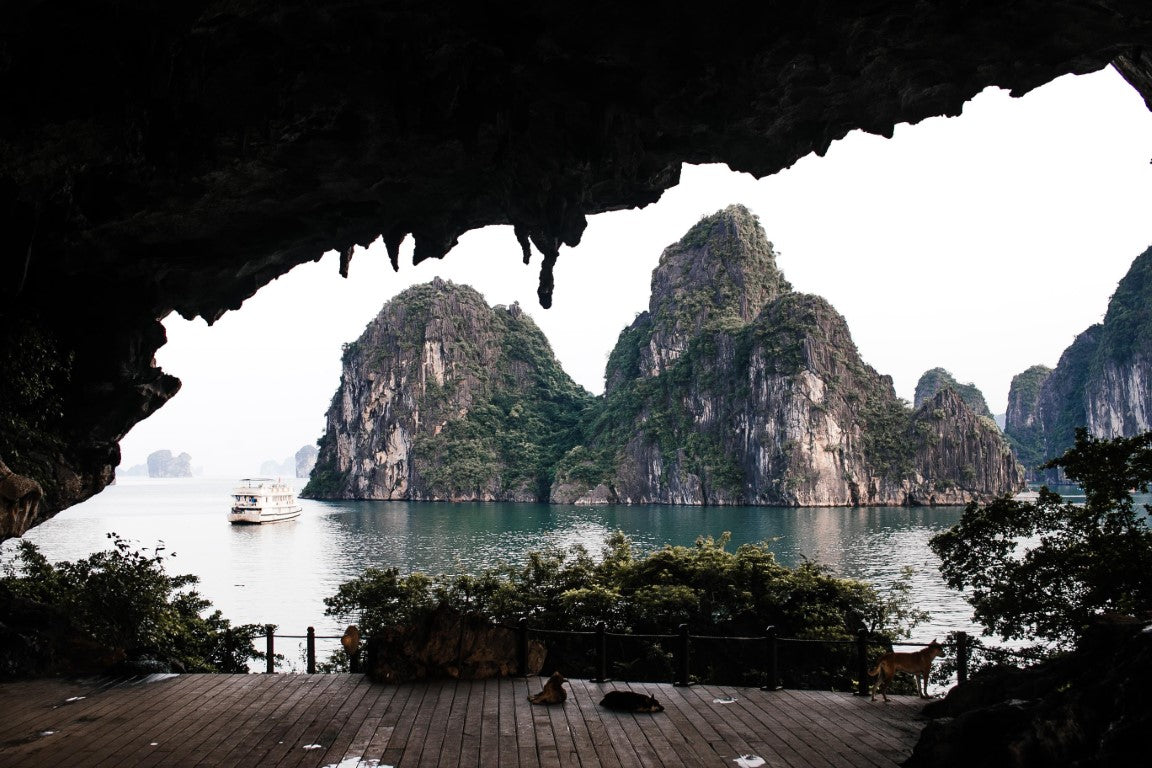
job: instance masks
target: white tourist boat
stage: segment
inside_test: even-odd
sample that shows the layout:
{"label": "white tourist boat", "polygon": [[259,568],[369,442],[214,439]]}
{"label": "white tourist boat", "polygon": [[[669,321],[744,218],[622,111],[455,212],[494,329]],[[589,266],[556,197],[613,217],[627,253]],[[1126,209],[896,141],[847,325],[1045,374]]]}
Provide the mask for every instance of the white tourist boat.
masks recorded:
{"label": "white tourist boat", "polygon": [[287,483],[269,478],[244,478],[233,492],[233,504],[227,520],[234,524],[258,524],[276,522],[292,519],[300,515],[301,508],[297,501],[293,490]]}

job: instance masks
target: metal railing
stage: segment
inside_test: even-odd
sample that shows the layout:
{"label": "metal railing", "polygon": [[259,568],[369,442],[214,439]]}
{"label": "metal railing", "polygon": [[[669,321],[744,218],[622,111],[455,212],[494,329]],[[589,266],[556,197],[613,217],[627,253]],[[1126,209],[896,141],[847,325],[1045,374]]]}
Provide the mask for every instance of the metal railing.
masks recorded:
{"label": "metal railing", "polygon": [[[552,630],[528,628],[527,619],[521,619],[515,629],[518,633],[518,658],[521,675],[526,674],[527,667],[529,635],[570,637],[575,636],[590,636],[594,638],[596,682],[606,682],[608,665],[607,642],[608,637],[674,642],[675,686],[691,686],[691,645],[694,640],[740,641],[761,644],[765,680],[761,687],[764,691],[780,689],[779,649],[784,645],[855,646],[857,695],[868,695],[868,648],[874,646],[895,646],[924,647],[927,643],[900,642],[886,643],[869,639],[866,630],[860,630],[855,640],[827,640],[778,637],[773,626],[768,626],[763,636],[718,636],[689,634],[688,624],[680,624],[676,634],[627,634],[607,632],[605,622],[598,623],[594,631]],[[957,682],[966,682],[968,675],[969,638],[965,631],[955,633],[956,642],[940,644],[945,648],[952,648],[956,651]]]}
{"label": "metal railing", "polygon": [[[607,682],[609,665],[608,638],[671,643],[673,650],[674,685],[689,686],[692,682],[692,644],[697,641],[716,641],[760,644],[759,656],[763,673],[762,690],[775,690],[781,688],[780,649],[791,646],[854,647],[856,691],[857,695],[868,695],[868,653],[871,648],[896,646],[907,647],[923,647],[926,643],[880,641],[869,637],[865,630],[860,630],[854,640],[829,640],[779,637],[773,626],[768,626],[762,636],[722,636],[689,634],[688,624],[680,624],[676,634],[641,634],[608,632],[605,622],[599,622],[592,631],[556,630],[530,627],[527,619],[522,618],[516,625],[496,624],[517,633],[517,661],[519,674],[526,676],[529,671],[530,639],[533,635],[542,639],[550,637],[565,639],[590,638],[595,658],[593,681]],[[305,635],[275,634],[275,625],[265,625],[266,674],[276,673],[276,639],[305,641],[306,672],[313,675],[317,669],[316,640],[341,640],[342,635],[317,635],[313,627],[308,627]],[[955,641],[941,646],[955,651],[957,680],[962,683],[967,680],[971,640],[966,632],[956,632]],[[362,672],[360,651],[348,655],[350,672]],[[992,652],[1012,653],[998,649],[985,649]]]}
{"label": "metal railing", "polygon": [[[317,669],[316,652],[316,640],[341,640],[343,635],[329,635],[317,636],[313,626],[308,626],[305,635],[297,635],[275,634],[276,625],[266,623],[264,636],[265,640],[266,670],[267,675],[275,673],[275,639],[298,640],[305,640],[305,649],[306,670],[307,674],[315,674]],[[361,653],[348,654],[350,671],[355,674],[360,672],[360,659]]]}

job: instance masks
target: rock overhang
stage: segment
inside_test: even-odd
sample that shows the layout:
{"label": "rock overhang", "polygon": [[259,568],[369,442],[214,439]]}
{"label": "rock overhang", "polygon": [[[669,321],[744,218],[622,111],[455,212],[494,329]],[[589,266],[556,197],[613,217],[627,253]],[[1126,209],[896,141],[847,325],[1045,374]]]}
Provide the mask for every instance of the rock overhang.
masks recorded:
{"label": "rock overhang", "polygon": [[[512,224],[527,261],[533,244],[541,256],[540,301],[550,303],[551,269],[562,245],[578,245],[588,214],[650,204],[678,181],[681,163],[721,162],[758,176],[772,174],[858,128],[890,137],[894,124],[960,112],[964,103],[989,84],[1021,94],[1061,75],[1093,71],[1111,63],[1149,100],[1152,84],[1152,9],[1137,0],[1033,2],[837,2],[679,3],[656,10],[627,3],[479,4],[458,0],[316,3],[299,0],[175,1],[161,4],[65,0],[8,4],[0,19],[0,311],[8,352],[28,346],[28,326],[49,338],[60,411],[28,431],[0,421],[0,459],[45,487],[36,522],[104,487],[118,459],[117,441],[176,392],[178,382],[154,366],[153,353],[165,341],[160,319],[172,310],[213,321],[287,270],[335,248],[350,260],[353,246],[382,238],[395,263],[403,238],[415,238],[415,260],[443,257],[464,231],[490,224]],[[18,415],[43,406],[35,399],[3,406]]]}

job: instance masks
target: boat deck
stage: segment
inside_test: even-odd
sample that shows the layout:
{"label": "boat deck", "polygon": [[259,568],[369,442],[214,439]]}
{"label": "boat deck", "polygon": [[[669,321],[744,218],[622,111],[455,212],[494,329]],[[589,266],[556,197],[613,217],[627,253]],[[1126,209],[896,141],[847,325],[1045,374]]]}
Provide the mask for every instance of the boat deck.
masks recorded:
{"label": "boat deck", "polygon": [[[362,768],[393,766],[460,766],[526,768],[540,766],[627,767],[768,765],[773,768],[889,768],[906,760],[922,728],[919,698],[894,696],[888,705],[848,694],[703,685],[682,688],[664,684],[604,684],[572,679],[566,704],[547,707],[528,704],[527,695],[540,691],[544,678],[433,682],[397,685],[372,684],[360,675],[250,675],[155,676],[129,680],[38,680],[0,684],[0,765],[147,768],[151,766],[228,766]],[[624,687],[654,695],[667,709],[655,715],[610,712],[597,705],[605,690]]]}

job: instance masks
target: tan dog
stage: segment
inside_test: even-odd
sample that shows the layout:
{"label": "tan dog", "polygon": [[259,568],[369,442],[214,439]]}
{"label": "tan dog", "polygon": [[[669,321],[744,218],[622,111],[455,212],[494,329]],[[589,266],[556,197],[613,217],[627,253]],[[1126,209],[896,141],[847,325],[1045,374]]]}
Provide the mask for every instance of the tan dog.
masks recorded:
{"label": "tan dog", "polygon": [[896,673],[902,671],[911,673],[916,680],[917,692],[921,698],[928,698],[927,685],[932,662],[944,650],[935,638],[929,645],[916,652],[889,652],[882,655],[879,659],[876,667],[869,671],[869,676],[878,676],[871,690],[871,700],[875,701],[875,692],[880,688],[884,701],[888,701],[886,689]]}
{"label": "tan dog", "polygon": [[563,703],[567,697],[567,692],[563,689],[562,684],[569,681],[557,671],[552,674],[545,684],[542,691],[538,694],[530,696],[527,698],[533,704],[542,704],[547,705],[552,704]]}

